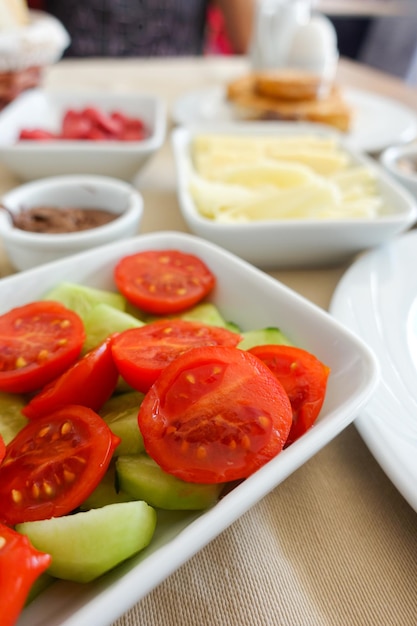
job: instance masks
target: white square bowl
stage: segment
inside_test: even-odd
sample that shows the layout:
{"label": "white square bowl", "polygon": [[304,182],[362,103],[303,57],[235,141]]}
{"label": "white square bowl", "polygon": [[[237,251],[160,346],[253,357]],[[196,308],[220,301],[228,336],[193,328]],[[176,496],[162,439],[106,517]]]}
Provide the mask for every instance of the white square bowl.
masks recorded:
{"label": "white square bowl", "polygon": [[[417,219],[417,206],[414,198],[372,159],[353,150],[335,131],[311,124],[293,123],[270,123],[266,124],[246,122],[217,125],[198,125],[176,128],[171,136],[177,169],[178,199],[181,212],[191,232],[221,246],[262,269],[329,265],[347,261],[360,251],[379,245],[411,227]],[[340,145],[351,158],[352,163],[368,167],[375,174],[378,193],[383,197],[384,209],[381,215],[375,218],[329,219],[289,219],[228,223],[217,222],[200,214],[189,190],[193,166],[191,148],[193,138],[199,134],[276,137],[302,135],[336,138]]]}
{"label": "white square bowl", "polygon": [[[166,106],[160,98],[152,95],[119,94],[78,92],[51,92],[40,89],[26,91],[0,113],[0,161],[21,179],[26,181],[49,176],[68,174],[96,174],[119,178],[130,182],[149,159],[163,144],[166,134]],[[56,132],[60,129],[62,118],[68,108],[80,109],[87,106],[93,106],[107,113],[117,109],[128,115],[141,118],[149,130],[149,137],[141,141],[71,141],[67,140],[41,141],[18,141],[20,129],[39,128]]]}
{"label": "white square bowl", "polygon": [[17,626],[100,626],[109,625],[142,598],[323,447],[351,423],[370,398],[378,382],[379,372],[376,360],[365,344],[328,314],[259,270],[217,246],[191,235],[167,232],[141,235],[120,243],[114,243],[0,280],[0,312],[38,298],[60,281],[70,281],[105,289],[114,289],[113,268],[121,256],[148,249],[177,249],[199,256],[217,276],[217,285],[211,297],[226,319],[234,321],[244,330],[278,325],[295,342],[313,353],[331,368],[326,399],[317,423],[296,442],[231,491],[212,508],[206,511],[167,515],[159,519],[156,534],[150,546],[141,553],[94,582],[84,585],[57,581],[33,601],[24,611]]}

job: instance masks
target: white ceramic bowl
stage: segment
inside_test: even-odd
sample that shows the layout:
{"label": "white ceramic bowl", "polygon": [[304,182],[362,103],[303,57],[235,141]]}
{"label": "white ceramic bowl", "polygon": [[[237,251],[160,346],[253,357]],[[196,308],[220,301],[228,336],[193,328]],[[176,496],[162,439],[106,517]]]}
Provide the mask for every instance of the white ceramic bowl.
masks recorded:
{"label": "white ceramic bowl", "polygon": [[393,146],[385,150],[382,154],[380,158],[381,163],[386,169],[397,181],[411,192],[417,201],[417,143],[398,146]]}
{"label": "white ceramic bowl", "polygon": [[[198,125],[174,129],[172,139],[177,169],[179,205],[184,219],[192,232],[221,246],[263,269],[291,267],[319,266],[344,262],[361,251],[381,244],[411,227],[417,219],[417,206],[411,195],[370,158],[354,151],[334,131],[308,124],[274,123],[265,124],[245,122],[240,124]],[[274,136],[304,134],[336,137],[355,163],[365,165],[376,175],[378,192],[383,196],[385,208],[384,213],[375,218],[339,219],[288,219],[264,221],[253,221],[249,223],[221,223],[202,216],[199,212],[189,190],[191,172],[193,168],[190,147],[193,136],[206,133],[253,136]]]}
{"label": "white ceramic bowl", "polygon": [[217,285],[210,298],[227,320],[233,321],[245,330],[277,325],[300,345],[314,353],[331,368],[326,399],[316,424],[297,441],[222,498],[215,506],[204,512],[184,512],[181,516],[159,515],[157,536],[145,550],[97,581],[82,586],[58,581],[43,592],[24,610],[18,626],[51,626],[59,624],[70,626],[108,626],[263,497],[278,485],[349,425],[372,396],[379,377],[377,362],[365,343],[324,311],[257,269],[207,241],[181,233],[160,232],[139,236],[122,243],[118,242],[0,280],[0,314],[8,309],[39,298],[60,281],[70,281],[102,289],[114,290],[113,270],[116,263],[122,256],[145,250],[175,249],[197,255],[208,265],[217,277]]}
{"label": "white ceramic bowl", "polygon": [[[111,176],[131,181],[151,157],[163,144],[166,133],[166,107],[162,100],[152,95],[85,93],[81,92],[49,92],[38,88],[24,93],[4,109],[0,114],[0,161],[22,180],[31,180],[43,177],[66,174],[95,174]],[[92,105],[108,113],[115,110],[121,111],[128,115],[139,117],[144,121],[150,132],[149,137],[141,141],[17,141],[21,129],[33,128],[37,127],[55,132],[59,130],[64,112],[69,108],[79,109]]]}
{"label": "white ceramic bowl", "polygon": [[131,185],[123,181],[107,177],[84,175],[53,177],[27,183],[16,188],[4,195],[1,202],[7,210],[16,213],[28,208],[44,206],[63,207],[96,208],[114,212],[118,217],[107,224],[83,231],[64,234],[35,233],[15,228],[10,217],[6,211],[0,210],[0,236],[11,264],[18,270],[23,270],[114,241],[137,235],[143,212],[143,199],[139,192]]}

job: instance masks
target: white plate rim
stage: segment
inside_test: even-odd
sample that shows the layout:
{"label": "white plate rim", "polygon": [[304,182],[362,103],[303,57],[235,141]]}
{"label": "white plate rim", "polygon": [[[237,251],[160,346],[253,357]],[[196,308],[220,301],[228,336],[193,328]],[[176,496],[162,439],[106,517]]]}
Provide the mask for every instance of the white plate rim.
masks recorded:
{"label": "white plate rim", "polygon": [[[410,326],[413,320],[413,308],[417,303],[417,278],[410,273],[410,264],[416,260],[417,231],[413,230],[396,238],[388,244],[364,254],[348,269],[339,282],[333,295],[329,309],[331,314],[353,332],[366,341],[377,357],[381,368],[381,379],[375,393],[354,422],[355,426],[375,459],[393,484],[413,509],[417,512],[417,466],[416,462],[417,424],[413,419],[416,414],[417,400],[414,381],[417,367],[417,356],[412,364],[410,341]],[[390,313],[386,310],[389,302]],[[387,324],[391,332],[387,334]]]}
{"label": "white plate rim", "polygon": [[[405,105],[391,98],[372,92],[355,88],[345,87],[344,91],[347,101],[357,108],[360,116],[365,104],[375,112],[381,107],[398,115],[403,119],[402,128],[394,127],[391,132],[385,115],[382,130],[386,132],[378,136],[378,132],[366,133],[366,127],[358,130],[353,129],[350,133],[346,133],[346,139],[354,149],[365,152],[375,153],[380,151],[392,144],[405,143],[417,137],[417,113]],[[190,91],[185,93],[174,102],[171,111],[171,116],[175,124],[185,126],[195,123],[210,123],[236,120],[228,106],[223,100],[225,91],[223,86],[218,85]],[[202,105],[211,106],[210,101],[221,105],[220,116],[213,115],[203,116],[202,111]],[[371,123],[380,118],[375,114],[370,117]],[[375,131],[381,131],[380,127],[375,126]],[[191,111],[192,119],[188,118]]]}

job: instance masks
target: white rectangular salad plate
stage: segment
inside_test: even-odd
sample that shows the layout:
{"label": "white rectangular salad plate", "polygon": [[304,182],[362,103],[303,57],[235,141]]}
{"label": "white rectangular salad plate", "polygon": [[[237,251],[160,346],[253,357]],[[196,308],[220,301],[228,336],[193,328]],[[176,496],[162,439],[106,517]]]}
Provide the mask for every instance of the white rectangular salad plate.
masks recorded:
{"label": "white rectangular salad plate", "polygon": [[[177,194],[181,213],[191,232],[229,250],[249,262],[264,269],[319,266],[344,262],[363,250],[377,246],[409,228],[417,219],[417,205],[411,194],[399,184],[373,159],[352,149],[343,136],[331,129],[316,124],[276,122],[249,122],[241,123],[196,124],[174,129],[171,136],[177,171]],[[312,218],[253,220],[249,222],[218,222],[204,216],[199,212],[190,190],[191,177],[194,170],[191,150],[193,138],[199,135],[222,135],[240,137],[268,137],[309,136],[334,139],[348,156],[353,166],[365,167],[374,175],[377,192],[383,202],[381,214],[375,217],[341,218]]]}
{"label": "white rectangular salad plate", "polygon": [[151,545],[140,554],[96,581],[86,585],[61,582],[54,583],[25,609],[17,626],[104,626],[109,625],[286,478],[351,423],[370,398],[378,382],[379,372],[374,355],[363,342],[328,314],[256,268],[212,244],[188,234],[162,232],[140,236],[120,243],[115,243],[0,280],[0,312],[41,297],[49,289],[61,281],[70,281],[105,289],[114,289],[112,271],[116,261],[123,256],[146,249],[176,249],[198,255],[216,275],[218,283],[211,298],[226,319],[233,321],[246,330],[278,325],[297,344],[312,352],[331,368],[327,395],[319,420],[306,434],[229,493],[211,509],[201,513],[168,513],[162,517]]}
{"label": "white rectangular salad plate", "polygon": [[[149,159],[164,143],[166,132],[166,105],[159,97],[149,94],[108,93],[94,92],[56,92],[39,89],[26,91],[0,113],[0,158],[5,166],[23,180],[31,180],[48,176],[67,174],[81,174],[86,173],[113,176],[127,180],[131,180]],[[146,124],[150,135],[142,141],[33,141],[18,142],[19,132],[23,129],[39,128],[55,132],[59,131],[64,113],[70,108],[78,110],[88,106],[93,106],[104,112],[120,111],[127,115],[140,118]]]}

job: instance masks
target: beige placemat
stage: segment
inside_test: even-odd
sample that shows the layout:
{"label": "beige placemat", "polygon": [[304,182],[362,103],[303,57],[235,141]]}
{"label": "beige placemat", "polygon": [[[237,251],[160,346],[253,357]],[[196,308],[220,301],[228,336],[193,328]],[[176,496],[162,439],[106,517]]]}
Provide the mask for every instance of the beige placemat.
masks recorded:
{"label": "beige placemat", "polygon": [[128,613],[116,622],[115,626],[151,625],[178,626],[216,625],[223,626],[309,625],[320,626],[350,625],[413,626],[417,625],[417,516],[393,486],[370,454],[354,426],[350,427],[139,603]]}

